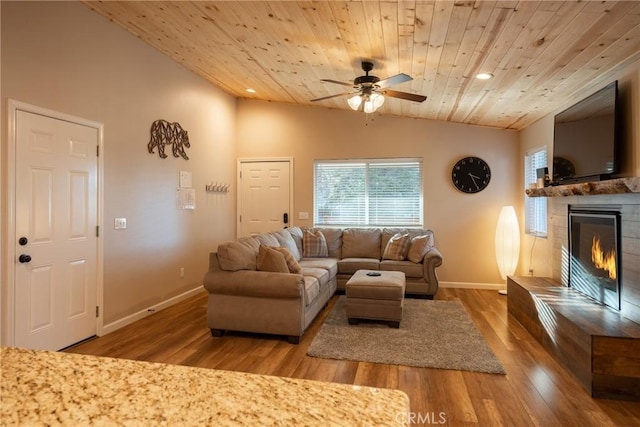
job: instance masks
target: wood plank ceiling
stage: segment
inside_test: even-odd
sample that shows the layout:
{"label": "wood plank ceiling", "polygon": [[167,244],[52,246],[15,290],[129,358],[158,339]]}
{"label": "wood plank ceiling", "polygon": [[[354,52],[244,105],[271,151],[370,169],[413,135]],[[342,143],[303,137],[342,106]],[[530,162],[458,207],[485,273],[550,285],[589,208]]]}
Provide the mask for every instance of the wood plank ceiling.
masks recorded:
{"label": "wood plank ceiling", "polygon": [[[414,80],[392,87],[397,90],[428,96],[424,103],[388,98],[378,113],[520,130],[612,81],[622,68],[640,59],[640,1],[381,1],[359,0],[354,1],[236,1],[188,2],[124,1],[84,2],[88,7],[125,28],[152,46],[235,97],[345,109],[349,109],[345,96],[312,103],[312,99],[348,91],[346,87],[319,81],[327,78],[349,83],[362,74],[360,62],[364,59],[374,60],[373,74],[383,78],[400,73],[410,74]],[[482,82],[474,77],[479,72],[490,72],[495,77]]]}

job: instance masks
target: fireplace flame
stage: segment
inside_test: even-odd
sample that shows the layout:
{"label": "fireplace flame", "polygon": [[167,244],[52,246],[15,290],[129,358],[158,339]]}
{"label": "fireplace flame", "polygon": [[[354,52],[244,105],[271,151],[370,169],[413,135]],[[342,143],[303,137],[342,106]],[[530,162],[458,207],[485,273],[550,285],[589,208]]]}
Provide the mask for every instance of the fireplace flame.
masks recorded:
{"label": "fireplace flame", "polygon": [[615,280],[617,276],[616,271],[616,257],[615,250],[612,250],[605,253],[602,249],[600,242],[599,236],[594,236],[592,244],[592,261],[596,268],[605,270],[608,274],[610,279]]}

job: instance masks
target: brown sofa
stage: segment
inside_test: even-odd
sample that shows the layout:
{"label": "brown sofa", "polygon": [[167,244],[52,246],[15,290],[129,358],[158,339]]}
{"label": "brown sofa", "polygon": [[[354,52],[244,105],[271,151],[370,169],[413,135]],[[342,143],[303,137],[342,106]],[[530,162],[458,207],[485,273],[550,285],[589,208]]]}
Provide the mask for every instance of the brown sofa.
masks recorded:
{"label": "brown sofa", "polygon": [[[406,277],[406,294],[432,298],[438,290],[438,281],[435,269],[442,264],[442,256],[434,246],[433,231],[426,230],[334,228],[310,229],[314,231],[320,230],[326,242],[328,257],[304,257],[303,230],[297,227],[277,231],[239,239],[219,245],[217,252],[210,254],[210,268],[204,278],[204,287],[209,292],[207,314],[207,320],[213,336],[221,336],[226,330],[283,335],[287,336],[290,342],[296,343],[319,312],[327,303],[336,290],[343,290],[348,279],[359,269],[398,271],[404,272]],[[397,232],[406,232],[412,237],[426,234],[429,244],[421,262],[382,259],[387,242]],[[302,268],[302,274],[262,271],[258,271],[257,256],[261,244],[269,246],[279,246],[287,248]]]}

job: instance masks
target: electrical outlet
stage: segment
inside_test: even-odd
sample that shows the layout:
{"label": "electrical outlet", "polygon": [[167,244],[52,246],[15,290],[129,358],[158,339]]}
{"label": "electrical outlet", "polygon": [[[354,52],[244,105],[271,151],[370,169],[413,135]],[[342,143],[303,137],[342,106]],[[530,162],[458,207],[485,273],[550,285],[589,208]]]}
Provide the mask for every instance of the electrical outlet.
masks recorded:
{"label": "electrical outlet", "polygon": [[180,267],[180,278],[184,278],[184,270],[185,270],[183,266],[181,269]]}
{"label": "electrical outlet", "polygon": [[533,268],[529,268],[529,275],[530,275],[532,276],[534,271]]}

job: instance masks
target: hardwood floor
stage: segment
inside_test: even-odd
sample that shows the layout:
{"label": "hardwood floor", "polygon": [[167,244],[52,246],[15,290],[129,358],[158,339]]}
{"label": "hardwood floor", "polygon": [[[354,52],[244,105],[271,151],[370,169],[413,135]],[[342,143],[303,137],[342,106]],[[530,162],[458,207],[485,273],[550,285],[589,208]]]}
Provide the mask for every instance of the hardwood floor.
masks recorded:
{"label": "hardwood floor", "polygon": [[507,375],[498,375],[313,358],[306,355],[307,349],[336,300],[335,296],[296,345],[289,344],[285,338],[238,333],[227,334],[221,338],[212,338],[206,323],[206,293],[182,302],[110,334],[72,347],[69,352],[246,372],[370,386],[401,389],[409,395],[414,425],[439,424],[453,426],[634,426],[640,426],[640,403],[592,399],[573,376],[566,370],[512,317],[507,314],[506,298],[495,291],[441,288],[436,299],[461,301],[487,342],[507,371]]}

